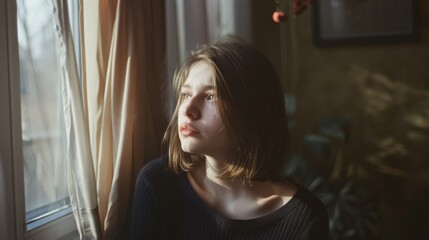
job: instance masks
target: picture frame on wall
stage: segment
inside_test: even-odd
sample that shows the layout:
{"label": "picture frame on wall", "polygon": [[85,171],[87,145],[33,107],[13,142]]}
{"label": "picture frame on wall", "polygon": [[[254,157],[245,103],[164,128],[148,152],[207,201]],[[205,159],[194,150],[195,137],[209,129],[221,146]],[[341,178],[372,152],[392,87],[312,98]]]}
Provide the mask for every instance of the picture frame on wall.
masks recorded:
{"label": "picture frame on wall", "polygon": [[417,36],[416,27],[416,0],[317,0],[313,2],[312,17],[313,39],[315,44],[321,46],[345,44],[374,43],[382,43],[415,40]]}

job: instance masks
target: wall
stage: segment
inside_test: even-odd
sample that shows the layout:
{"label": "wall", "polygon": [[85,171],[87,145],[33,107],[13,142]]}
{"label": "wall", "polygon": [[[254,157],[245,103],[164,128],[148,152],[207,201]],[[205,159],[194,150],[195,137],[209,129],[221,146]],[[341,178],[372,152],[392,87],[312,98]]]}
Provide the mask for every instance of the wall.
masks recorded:
{"label": "wall", "polygon": [[17,102],[11,97],[12,93],[17,90],[17,86],[10,79],[16,78],[17,68],[16,64],[18,60],[13,51],[17,50],[17,44],[14,42],[16,33],[15,29],[10,27],[16,17],[16,9],[15,2],[9,1],[2,1],[0,4],[0,109],[2,112],[0,115],[0,212],[2,213],[0,217],[0,239],[14,239],[21,236],[19,232],[22,221],[15,216],[20,216],[20,200],[15,198],[20,193],[16,186],[20,184],[17,180],[17,171],[14,171],[15,159],[17,156],[17,141],[13,137],[16,133],[16,122],[12,121],[16,119],[16,113],[11,110],[17,106]]}
{"label": "wall", "polygon": [[[389,239],[420,239],[429,237],[429,177],[427,173],[429,169],[427,144],[429,137],[429,1],[417,1],[418,13],[418,40],[404,43],[322,47],[314,46],[312,38],[312,22],[311,9],[305,12],[298,18],[281,25],[274,23],[271,18],[272,13],[275,8],[275,1],[253,1],[253,41],[273,62],[282,77],[284,92],[296,98],[296,111],[290,114],[293,147],[292,156],[310,164],[312,172],[325,179],[323,187],[312,189],[320,196],[331,194],[335,201],[325,201],[332,218],[335,207],[348,205],[356,209],[360,209],[360,213],[347,212],[344,208],[339,207],[343,215],[337,221],[345,226],[331,226],[336,238],[344,237],[347,232],[347,222],[366,221],[376,229],[360,228],[356,225],[355,229],[363,229],[361,234],[351,233],[364,239],[374,238]],[[339,196],[346,191],[349,182],[353,183],[348,197],[356,199],[347,203],[347,196]],[[282,61],[281,54],[282,45],[287,47],[287,58]],[[360,216],[350,221],[349,215],[366,213],[371,216]],[[287,35],[280,40],[282,26]]]}

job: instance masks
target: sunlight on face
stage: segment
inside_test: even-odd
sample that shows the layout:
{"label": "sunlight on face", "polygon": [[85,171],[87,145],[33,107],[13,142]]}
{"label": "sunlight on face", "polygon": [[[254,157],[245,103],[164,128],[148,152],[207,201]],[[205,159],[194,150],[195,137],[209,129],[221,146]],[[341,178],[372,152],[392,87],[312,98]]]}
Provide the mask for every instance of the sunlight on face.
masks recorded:
{"label": "sunlight on face", "polygon": [[231,142],[218,111],[217,106],[217,98],[215,95],[213,70],[209,64],[205,62],[198,62],[192,67],[188,76],[181,89],[181,93],[183,101],[179,107],[178,122],[178,126],[179,136],[181,143],[182,150],[189,153],[206,155],[213,157],[226,156],[231,148]]}

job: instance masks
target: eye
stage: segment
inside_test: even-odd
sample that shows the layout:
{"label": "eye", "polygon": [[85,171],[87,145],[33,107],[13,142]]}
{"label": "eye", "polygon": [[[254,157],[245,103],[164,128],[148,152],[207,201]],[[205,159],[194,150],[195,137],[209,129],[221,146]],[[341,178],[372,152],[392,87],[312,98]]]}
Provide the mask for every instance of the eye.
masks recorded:
{"label": "eye", "polygon": [[191,96],[187,93],[181,93],[182,99],[185,100],[189,98]]}
{"label": "eye", "polygon": [[213,94],[210,94],[206,96],[206,100],[211,102],[214,101],[215,98]]}

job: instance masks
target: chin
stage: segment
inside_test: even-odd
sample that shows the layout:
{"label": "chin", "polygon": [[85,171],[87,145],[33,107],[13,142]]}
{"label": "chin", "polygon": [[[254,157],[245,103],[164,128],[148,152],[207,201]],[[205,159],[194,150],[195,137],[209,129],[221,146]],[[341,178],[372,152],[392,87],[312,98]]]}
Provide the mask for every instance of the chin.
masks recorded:
{"label": "chin", "polygon": [[190,154],[200,154],[200,151],[198,151],[198,147],[194,146],[190,146],[189,144],[183,144],[183,142],[181,146],[182,150],[183,151]]}
{"label": "chin", "polygon": [[193,144],[189,144],[189,145],[182,144],[181,147],[182,151],[186,153],[200,155],[209,155],[210,152],[208,148],[203,146],[197,146]]}

